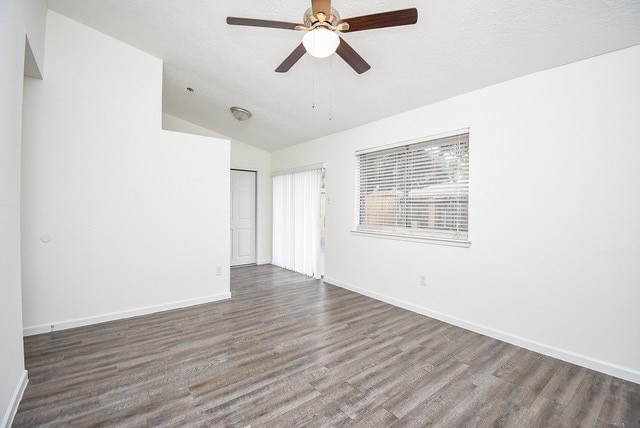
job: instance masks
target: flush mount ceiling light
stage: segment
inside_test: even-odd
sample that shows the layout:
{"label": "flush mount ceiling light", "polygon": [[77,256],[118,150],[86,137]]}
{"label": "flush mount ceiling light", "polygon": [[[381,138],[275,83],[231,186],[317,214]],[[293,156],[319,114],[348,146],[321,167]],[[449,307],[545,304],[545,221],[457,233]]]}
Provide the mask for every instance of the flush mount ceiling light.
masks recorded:
{"label": "flush mount ceiling light", "polygon": [[318,58],[324,58],[329,56],[335,52],[340,42],[339,36],[333,31],[323,26],[320,26],[306,33],[303,38],[303,44],[307,52],[311,55]]}
{"label": "flush mount ceiling light", "polygon": [[230,110],[233,115],[237,120],[242,121],[249,119],[252,115],[252,114],[249,110],[239,107],[231,107]]}

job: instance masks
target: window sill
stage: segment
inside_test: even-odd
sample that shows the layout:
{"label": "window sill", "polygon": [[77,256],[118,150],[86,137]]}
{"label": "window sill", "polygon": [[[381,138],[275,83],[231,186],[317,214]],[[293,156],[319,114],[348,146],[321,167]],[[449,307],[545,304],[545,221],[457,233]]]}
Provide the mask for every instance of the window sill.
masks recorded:
{"label": "window sill", "polygon": [[413,242],[419,242],[440,245],[468,248],[470,247],[471,243],[470,241],[463,241],[441,238],[436,238],[416,236],[402,235],[377,232],[362,231],[356,230],[351,230],[352,235],[359,236],[364,236],[378,238],[399,240]]}

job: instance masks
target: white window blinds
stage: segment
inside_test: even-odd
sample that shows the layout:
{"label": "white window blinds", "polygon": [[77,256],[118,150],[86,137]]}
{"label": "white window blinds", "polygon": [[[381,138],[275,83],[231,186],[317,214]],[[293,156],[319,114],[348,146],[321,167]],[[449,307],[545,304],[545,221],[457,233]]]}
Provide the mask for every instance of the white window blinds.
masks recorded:
{"label": "white window blinds", "polygon": [[357,230],[361,231],[461,241],[468,241],[469,138],[468,132],[442,138],[358,154],[358,199]]}

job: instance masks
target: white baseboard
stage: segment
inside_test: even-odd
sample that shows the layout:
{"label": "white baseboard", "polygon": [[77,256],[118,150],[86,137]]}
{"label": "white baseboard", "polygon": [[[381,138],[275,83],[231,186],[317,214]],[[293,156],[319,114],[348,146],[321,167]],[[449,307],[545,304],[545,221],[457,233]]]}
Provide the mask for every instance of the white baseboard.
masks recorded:
{"label": "white baseboard", "polygon": [[616,377],[640,384],[640,371],[614,364],[553,346],[511,334],[489,327],[455,317],[378,293],[330,278],[325,277],[324,282],[385,302],[395,306],[463,328],[509,343],[555,358]]}
{"label": "white baseboard", "polygon": [[23,369],[23,371],[13,394],[11,400],[7,409],[0,424],[0,427],[5,428],[10,427],[13,422],[15,416],[19,405],[23,395],[28,382],[28,378],[27,371]]}
{"label": "white baseboard", "polygon": [[257,265],[262,265],[271,264],[271,259],[263,259],[265,260],[261,260],[257,262]]}
{"label": "white baseboard", "polygon": [[53,321],[50,323],[34,326],[24,327],[23,332],[23,336],[28,336],[73,328],[110,321],[127,318],[180,308],[212,302],[218,301],[231,298],[231,292],[218,294],[157,305],[116,312],[109,313],[95,316],[61,321]]}

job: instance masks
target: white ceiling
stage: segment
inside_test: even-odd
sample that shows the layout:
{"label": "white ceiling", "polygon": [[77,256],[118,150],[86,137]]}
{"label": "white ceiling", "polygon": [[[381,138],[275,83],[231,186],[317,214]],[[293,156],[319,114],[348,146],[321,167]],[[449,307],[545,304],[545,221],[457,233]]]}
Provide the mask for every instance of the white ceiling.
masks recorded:
{"label": "white ceiling", "polygon": [[[275,69],[301,41],[303,32],[226,25],[225,18],[231,16],[300,22],[311,1],[299,0],[48,0],[49,8],[165,60],[164,111],[238,140],[271,151],[340,131],[509,79],[587,58],[640,43],[640,0],[427,0],[374,0],[362,1],[334,0],[332,4],[343,18],[412,7],[419,9],[417,25],[365,31],[342,35],[373,68],[359,76],[337,54],[321,60],[305,55],[287,74],[274,73]],[[230,106],[241,106],[253,112],[252,119],[239,123],[229,112]],[[186,87],[195,88],[195,93],[186,92]]]}

